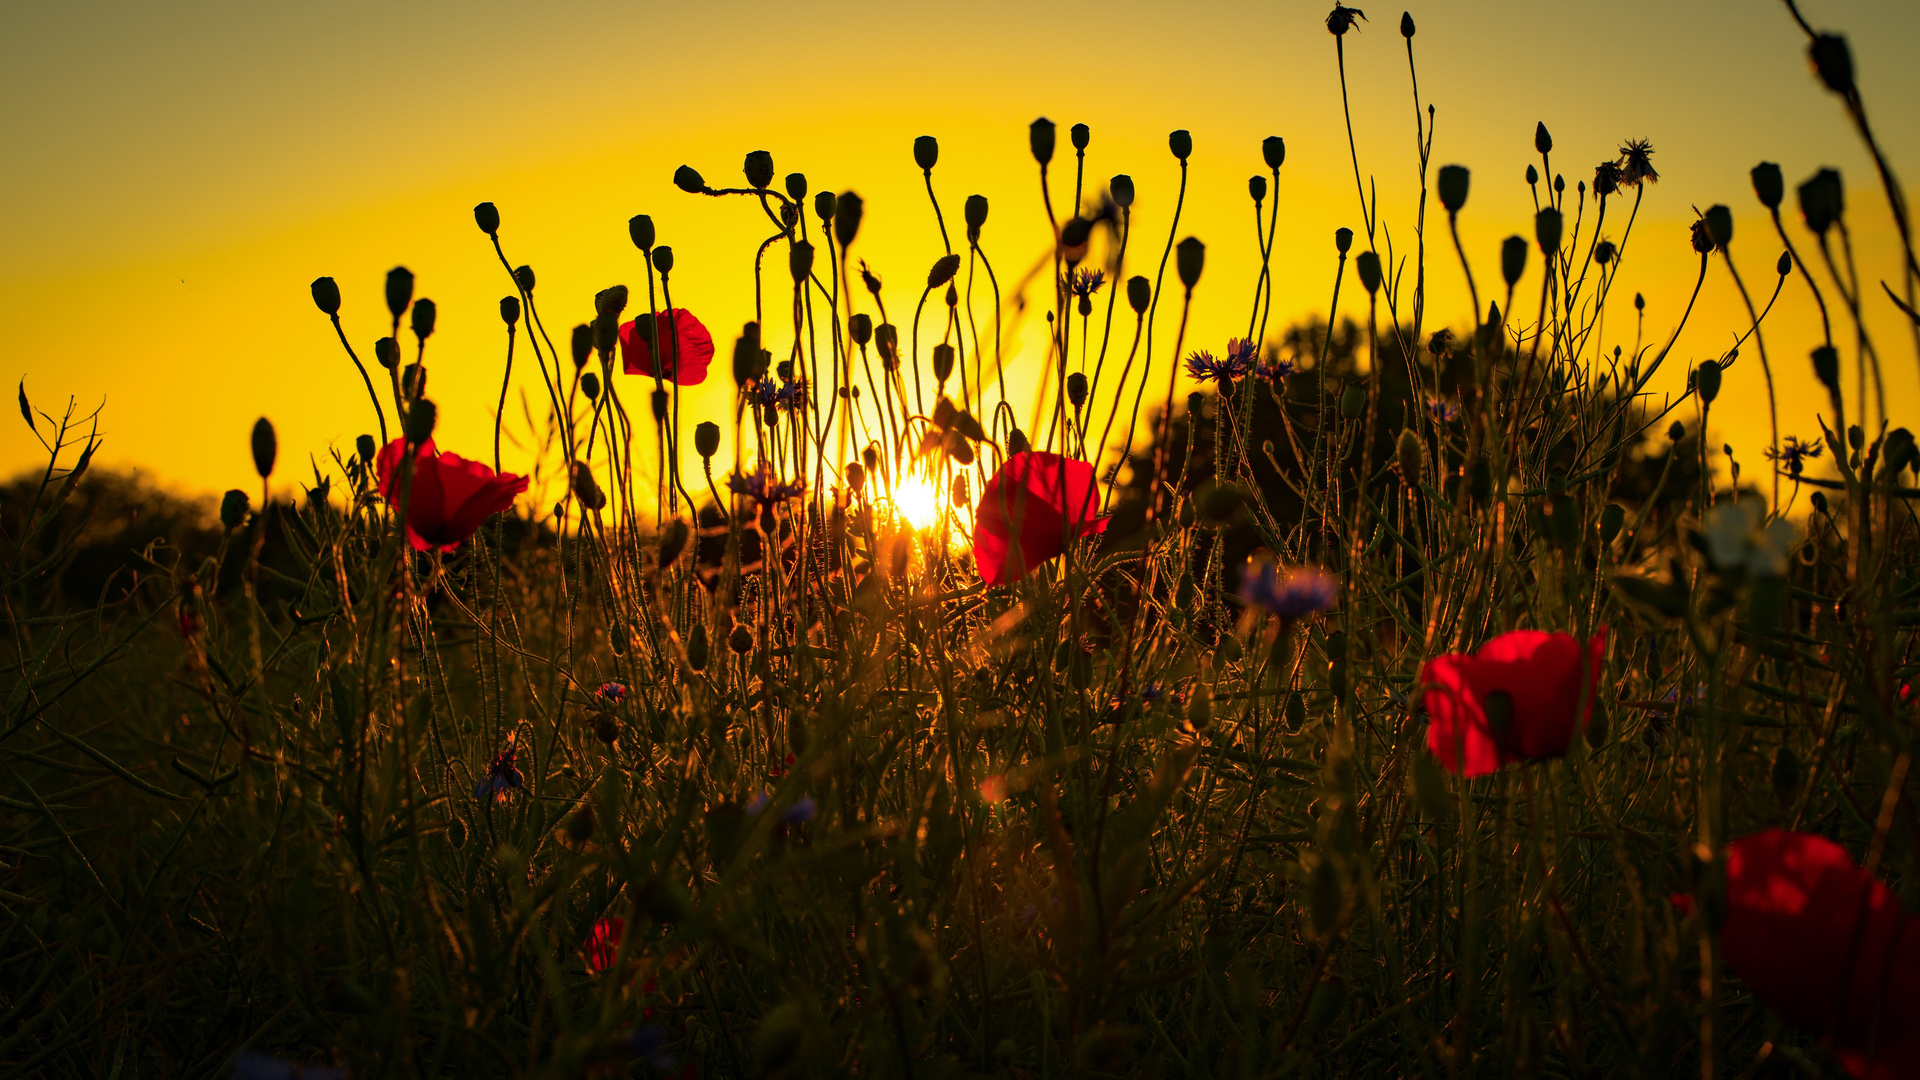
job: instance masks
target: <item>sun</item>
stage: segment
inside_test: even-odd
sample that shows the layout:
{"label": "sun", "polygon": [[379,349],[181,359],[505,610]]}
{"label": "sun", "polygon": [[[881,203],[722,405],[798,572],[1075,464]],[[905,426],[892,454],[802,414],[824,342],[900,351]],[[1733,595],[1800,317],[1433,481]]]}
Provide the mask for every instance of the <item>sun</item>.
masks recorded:
{"label": "sun", "polygon": [[907,475],[894,490],[892,499],[896,514],[916,531],[932,531],[940,525],[943,509],[939,492],[935,485],[922,475]]}

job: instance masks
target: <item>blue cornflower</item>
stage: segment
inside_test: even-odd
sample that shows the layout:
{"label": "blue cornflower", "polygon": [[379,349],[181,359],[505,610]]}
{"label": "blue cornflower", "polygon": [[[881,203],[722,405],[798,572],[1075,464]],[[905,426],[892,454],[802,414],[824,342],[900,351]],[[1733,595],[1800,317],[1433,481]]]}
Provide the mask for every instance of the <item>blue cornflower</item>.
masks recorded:
{"label": "blue cornflower", "polygon": [[729,490],[736,494],[749,496],[763,507],[776,505],[804,494],[806,487],[804,481],[785,482],[778,480],[772,469],[763,462],[755,472],[744,476],[737,473],[729,479]]}
{"label": "blue cornflower", "polygon": [[1237,593],[1242,600],[1288,620],[1298,619],[1331,609],[1337,601],[1338,585],[1325,571],[1312,567],[1296,567],[1282,574],[1277,564],[1270,560],[1263,560],[1246,570]]}
{"label": "blue cornflower", "polygon": [[1277,355],[1262,366],[1259,373],[1264,378],[1277,387],[1283,386],[1284,380],[1296,373],[1298,367],[1294,362],[1280,359]]}
{"label": "blue cornflower", "polygon": [[782,813],[781,818],[784,823],[792,825],[802,824],[810,820],[815,814],[817,810],[817,804],[811,796],[803,796]]}
{"label": "blue cornflower", "polygon": [[1257,347],[1251,339],[1231,338],[1226,349],[1228,361],[1243,365],[1247,371],[1251,371],[1257,363]]}
{"label": "blue cornflower", "polygon": [[1207,350],[1198,350],[1190,354],[1186,362],[1188,372],[1196,381],[1204,383],[1212,381],[1227,382],[1245,375],[1251,371],[1253,362],[1250,355],[1239,355],[1230,351],[1225,358],[1217,358]]}
{"label": "blue cornflower", "polygon": [[756,401],[761,407],[789,411],[797,411],[806,403],[806,384],[804,379],[790,379],[781,381],[777,388],[772,381],[761,381],[755,388]]}
{"label": "blue cornflower", "polygon": [[1104,285],[1104,272],[1099,270],[1080,269],[1075,271],[1069,279],[1069,288],[1072,295],[1081,299],[1090,299],[1093,293],[1099,290]]}
{"label": "blue cornflower", "polygon": [[1427,402],[1429,410],[1435,419],[1444,422],[1449,422],[1458,418],[1460,411],[1458,404],[1439,397],[1429,397]]}
{"label": "blue cornflower", "polygon": [[483,802],[504,802],[508,791],[521,788],[525,780],[516,766],[517,749],[510,745],[491,758],[488,764],[486,776],[476,784],[474,791],[476,800]]}
{"label": "blue cornflower", "polygon": [[1786,468],[1790,476],[1797,477],[1801,475],[1805,461],[1819,458],[1824,450],[1822,440],[1817,438],[1803,444],[1796,436],[1787,436],[1778,450],[1769,447],[1764,453],[1766,457],[1777,462]]}
{"label": "blue cornflower", "polygon": [[595,690],[596,697],[605,704],[616,706],[624,703],[628,697],[630,692],[625,684],[615,681],[602,682]]}
{"label": "blue cornflower", "polygon": [[232,1061],[232,1080],[344,1080],[348,1072],[342,1067],[303,1064],[252,1051],[240,1051]]}
{"label": "blue cornflower", "polygon": [[744,807],[745,812],[750,815],[756,815],[770,803],[770,794],[764,789],[754,795]]}

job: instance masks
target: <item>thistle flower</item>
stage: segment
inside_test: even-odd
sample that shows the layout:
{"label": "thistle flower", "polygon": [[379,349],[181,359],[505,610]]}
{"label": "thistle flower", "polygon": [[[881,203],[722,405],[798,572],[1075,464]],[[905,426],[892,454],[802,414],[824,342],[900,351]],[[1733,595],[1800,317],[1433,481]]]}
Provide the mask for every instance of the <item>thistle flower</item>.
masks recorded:
{"label": "thistle flower", "polygon": [[1070,275],[1068,285],[1069,291],[1077,298],[1088,299],[1104,285],[1104,273],[1099,270],[1078,269]]}
{"label": "thistle flower", "polygon": [[1660,173],[1651,165],[1650,158],[1654,151],[1649,139],[1629,139],[1620,149],[1618,182],[1623,185],[1639,186],[1644,182],[1658,182]]}
{"label": "thistle flower", "polygon": [[1247,568],[1241,580],[1237,595],[1247,604],[1260,607],[1286,620],[1294,620],[1329,610],[1337,603],[1338,586],[1332,577],[1319,568],[1303,566],[1284,571],[1272,559],[1264,559]]}
{"label": "thistle flower", "polygon": [[1338,37],[1343,35],[1354,27],[1356,20],[1365,21],[1366,17],[1361,10],[1337,4],[1326,18],[1326,25],[1330,33]]}
{"label": "thistle flower", "polygon": [[756,472],[746,475],[736,474],[729,479],[729,490],[735,494],[748,496],[764,509],[803,495],[807,487],[802,479],[789,482],[780,481],[769,466],[764,461]]}
{"label": "thistle flower", "polygon": [[523,788],[524,778],[516,766],[517,748],[511,743],[489,760],[485,777],[477,783],[474,792],[476,800],[482,802],[505,802],[508,791]]}
{"label": "thistle flower", "polygon": [[1253,369],[1253,361],[1250,355],[1237,354],[1231,351],[1222,359],[1205,350],[1197,350],[1189,355],[1186,362],[1188,373],[1198,382],[1227,382],[1249,374]]}

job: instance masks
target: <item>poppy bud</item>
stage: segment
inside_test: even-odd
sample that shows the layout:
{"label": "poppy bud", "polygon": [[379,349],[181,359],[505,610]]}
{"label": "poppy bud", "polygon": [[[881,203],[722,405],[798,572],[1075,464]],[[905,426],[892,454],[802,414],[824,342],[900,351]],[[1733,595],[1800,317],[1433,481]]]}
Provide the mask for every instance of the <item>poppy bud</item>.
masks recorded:
{"label": "poppy bud", "polygon": [[984,195],[974,194],[967,198],[964,205],[964,219],[968,228],[969,243],[977,243],[980,232],[988,217],[989,209],[988,199]]}
{"label": "poppy bud", "polygon": [[670,396],[664,388],[653,390],[650,396],[650,404],[653,417],[657,423],[664,423],[668,419],[670,400]]}
{"label": "poppy bud", "polygon": [[1088,381],[1084,373],[1076,372],[1068,377],[1066,386],[1068,399],[1076,410],[1083,406],[1087,397]]}
{"label": "poppy bud", "polygon": [[1263,201],[1267,193],[1268,186],[1266,177],[1259,175],[1253,175],[1249,181],[1249,191],[1253,200],[1257,205]]}
{"label": "poppy bud", "polygon": [[1886,436],[1882,450],[1882,460],[1885,466],[1896,475],[1914,463],[1920,450],[1916,445],[1915,437],[1908,428],[1897,428]]}
{"label": "poppy bud", "polygon": [[277,454],[277,440],[275,430],[268,419],[261,417],[256,423],[251,434],[251,449],[256,471],[262,479],[268,478],[273,470]]}
{"label": "poppy bud", "polygon": [[787,175],[784,180],[784,184],[789,196],[795,203],[804,199],[808,190],[808,183],[804,174],[796,172]]}
{"label": "poppy bud", "polygon": [[1381,267],[1378,255],[1370,250],[1359,254],[1355,260],[1355,269],[1361,282],[1370,295],[1377,291],[1381,283]]}
{"label": "poppy bud", "polygon": [[1510,236],[1503,242],[1501,250],[1501,261],[1503,278],[1509,288],[1513,288],[1523,275],[1528,253],[1528,246],[1522,237]]}
{"label": "poppy bud", "polygon": [[588,324],[579,324],[573,328],[570,343],[572,359],[577,367],[583,367],[591,356],[593,350],[595,336],[593,327]]}
{"label": "poppy bud", "polygon": [[1347,385],[1342,392],[1339,402],[1339,412],[1346,419],[1358,419],[1363,413],[1365,408],[1366,392],[1361,383],[1355,382]]}
{"label": "poppy bud", "polygon": [[1055,124],[1044,116],[1035,120],[1030,126],[1030,149],[1035,160],[1043,167],[1049,164],[1054,152],[1056,139]]}
{"label": "poppy bud", "polygon": [[1441,204],[1451,213],[1457,213],[1463,208],[1468,197],[1470,182],[1470,171],[1463,165],[1448,165],[1441,168],[1438,175],[1438,191]]}
{"label": "poppy bud", "polygon": [[1179,129],[1172,132],[1169,137],[1169,147],[1174,156],[1183,163],[1190,157],[1193,147],[1191,133],[1185,129]]}
{"label": "poppy bud", "polygon": [[1400,24],[1400,30],[1404,38],[1411,39],[1415,34],[1415,24],[1409,12],[1404,12]]}
{"label": "poppy bud", "polygon": [[1594,256],[1597,263],[1603,267],[1609,265],[1617,252],[1615,245],[1610,240],[1602,240],[1595,246]]}
{"label": "poppy bud", "polygon": [[706,186],[700,174],[690,166],[683,164],[676,169],[673,175],[673,183],[685,192],[695,194],[703,192]]}
{"label": "poppy bud", "polygon": [[592,372],[586,372],[581,379],[581,390],[590,402],[598,400],[600,386],[598,376]]}
{"label": "poppy bud", "polygon": [[1696,370],[1694,382],[1695,389],[1703,403],[1709,404],[1717,398],[1722,382],[1722,369],[1717,361],[1709,359],[1701,362]]}
{"label": "poppy bud", "polygon": [[1536,237],[1543,254],[1550,256],[1558,252],[1561,243],[1563,228],[1563,218],[1561,212],[1548,206],[1536,214]]}
{"label": "poppy bud", "polygon": [[1824,345],[1812,351],[1812,363],[1817,380],[1830,391],[1838,391],[1839,359],[1836,350],[1831,346]]}
{"label": "poppy bud", "polygon": [[1675,421],[1670,426],[1667,433],[1670,441],[1676,443],[1682,440],[1685,435],[1685,428],[1683,423],[1679,421]]}
{"label": "poppy bud", "polygon": [[1024,432],[1015,427],[1008,436],[1007,449],[1009,455],[1026,452],[1031,449],[1030,442]]}
{"label": "poppy bud", "polygon": [[823,226],[832,220],[836,209],[836,198],[832,192],[823,191],[815,194],[814,207],[816,215],[821,219]]}
{"label": "poppy bud", "polygon": [[437,316],[436,304],[429,299],[422,298],[412,305],[411,330],[422,341],[433,333]]}
{"label": "poppy bud", "polygon": [[794,241],[790,246],[789,264],[791,276],[796,283],[804,282],[811,274],[815,250],[809,241]]}
{"label": "poppy bud", "polygon": [[1770,210],[1777,209],[1783,198],[1784,189],[1781,168],[1774,162],[1761,162],[1751,170],[1750,175],[1755,193],[1761,203]]}
{"label": "poppy bud", "polygon": [[224,527],[230,530],[238,527],[244,523],[250,506],[248,494],[240,489],[233,489],[226,492],[222,500],[220,511],[220,519]]}
{"label": "poppy bud", "polygon": [[395,320],[405,313],[412,299],[414,284],[414,275],[401,265],[389,271],[386,280],[386,297],[390,312]]}
{"label": "poppy bud", "polygon": [[360,459],[363,464],[371,464],[378,449],[377,444],[372,436],[368,434],[362,434],[356,438],[356,450]]}
{"label": "poppy bud", "polygon": [[330,316],[336,316],[341,306],[341,295],[335,279],[329,277],[320,277],[313,281],[311,287],[312,298],[319,310]]}
{"label": "poppy bud", "polygon": [[938,383],[943,384],[951,377],[955,361],[955,349],[950,345],[943,343],[935,346],[932,352],[932,369]]}
{"label": "poppy bud", "polygon": [[1634,305],[1637,311],[1644,311],[1646,305],[1643,294],[1638,292],[1635,294]]}
{"label": "poppy bud", "polygon": [[651,261],[658,272],[664,277],[670,273],[674,264],[673,248],[663,245],[654,248],[651,253]]}
{"label": "poppy bud", "polygon": [[1730,209],[1724,205],[1716,204],[1707,210],[1704,217],[1709,233],[1717,247],[1724,250],[1731,240],[1733,233],[1733,224]]}
{"label": "poppy bud", "polygon": [[874,329],[875,346],[890,371],[898,364],[897,327],[888,323],[882,323]]}
{"label": "poppy bud", "polygon": [[616,285],[597,293],[595,299],[596,312],[603,317],[610,316],[617,317],[626,307],[629,297],[629,291],[625,285]]}
{"label": "poppy bud", "polygon": [[530,265],[524,264],[513,271],[513,277],[518,287],[524,292],[530,294],[534,289],[536,281],[536,276]]}
{"label": "poppy bud", "polygon": [[703,421],[695,427],[694,440],[696,450],[703,459],[710,459],[718,450],[721,438],[721,430],[715,422]]}
{"label": "poppy bud", "polygon": [[500,215],[495,205],[491,202],[483,202],[476,205],[473,210],[475,222],[482,231],[490,236],[496,235],[501,223]]}
{"label": "poppy bud", "polygon": [[1084,123],[1077,123],[1070,128],[1070,141],[1077,151],[1084,151],[1090,142],[1090,127]]}
{"label": "poppy bud", "polygon": [[593,324],[594,336],[594,348],[604,357],[609,357],[618,346],[619,332],[619,323],[617,314],[603,314],[595,319]]}
{"label": "poppy bud", "polygon": [[863,217],[864,205],[862,198],[852,191],[847,191],[839,194],[833,216],[835,238],[843,251],[853,242],[857,235]]}
{"label": "poppy bud", "polygon": [[1865,442],[1865,431],[1859,424],[1848,426],[1846,434],[1849,446],[1855,451],[1861,450]]}
{"label": "poppy bud", "polygon": [[606,504],[606,496],[599,486],[589,466],[584,462],[576,460],[572,464],[571,485],[574,496],[586,510],[597,511],[603,509]]}
{"label": "poppy bud", "polygon": [[1558,194],[1563,193],[1565,189],[1565,183],[1564,176],[1560,174],[1556,174],[1554,180],[1554,191]]}
{"label": "poppy bud", "polygon": [[736,625],[729,636],[728,646],[736,655],[745,655],[753,650],[753,640],[751,632],[745,625]]}
{"label": "poppy bud", "polygon": [[655,227],[649,215],[641,214],[629,219],[629,233],[632,241],[636,247],[644,252],[649,250],[655,245]]}
{"label": "poppy bud", "polygon": [[1544,155],[1550,153],[1553,145],[1553,141],[1543,122],[1537,122],[1534,140],[1536,151]]}
{"label": "poppy bud", "polygon": [[1152,294],[1151,282],[1144,275],[1136,275],[1128,280],[1127,291],[1130,306],[1137,315],[1143,315],[1150,305]]}
{"label": "poppy bud", "polygon": [[1539,179],[1539,173],[1535,166],[1529,164],[1525,171],[1525,181],[1531,187],[1537,184]]}
{"label": "poppy bud", "polygon": [[1848,45],[1844,37],[1830,34],[1817,35],[1809,48],[1809,57],[1816,73],[1830,90],[1844,96],[1852,93],[1854,86],[1853,66]]}
{"label": "poppy bud", "polygon": [[1824,234],[1844,212],[1844,194],[1840,175],[1832,169],[1822,169],[1798,188],[1800,209],[1808,228],[1818,234]]}
{"label": "poppy bud", "polygon": [[1179,277],[1185,287],[1190,290],[1197,286],[1203,270],[1205,258],[1205,245],[1195,237],[1189,236],[1179,242],[1176,248],[1176,266]]}
{"label": "poppy bud", "polygon": [[381,366],[390,370],[395,369],[400,361],[400,348],[397,340],[391,337],[382,337],[376,341],[374,350],[376,359]]}
{"label": "poppy bud", "polygon": [[431,437],[437,420],[437,408],[431,400],[419,399],[414,401],[405,418],[404,432],[408,443],[416,446],[426,443]]}
{"label": "poppy bud", "polygon": [[849,321],[849,334],[856,346],[864,348],[871,340],[873,329],[871,317],[863,313],[852,315]]}
{"label": "poppy bud", "polygon": [[689,527],[685,521],[675,518],[664,525],[660,534],[658,557],[658,566],[664,569],[675,562],[685,547],[689,536]]}
{"label": "poppy bud", "polygon": [[748,322],[744,326],[742,335],[736,339],[733,355],[733,375],[737,386],[742,386],[760,377],[762,370],[760,366],[759,329],[756,322]]}
{"label": "poppy bud", "polygon": [[937,162],[939,154],[938,140],[932,135],[923,135],[916,138],[913,145],[913,156],[916,164],[925,172],[930,172]]}
{"label": "poppy bud", "polygon": [[763,150],[754,150],[745,156],[743,167],[744,174],[750,186],[756,190],[764,190],[771,184],[774,174],[774,164],[770,152]]}
{"label": "poppy bud", "polygon": [[927,288],[931,290],[953,279],[962,260],[958,254],[947,254],[936,260],[928,275]]}
{"label": "poppy bud", "polygon": [[691,631],[687,645],[687,654],[688,666],[695,671],[704,671],[709,659],[709,641],[705,623],[696,623]]}
{"label": "poppy bud", "polygon": [[423,397],[426,387],[426,371],[420,363],[410,363],[402,370],[400,382],[404,398],[415,399]]}
{"label": "poppy bud", "polygon": [[1600,512],[1599,531],[1602,542],[1610,544],[1622,529],[1624,517],[1624,509],[1618,503],[1610,503]]}
{"label": "poppy bud", "polygon": [[1776,263],[1776,270],[1778,275],[1783,278],[1791,273],[1793,262],[1790,252],[1783,251]]}
{"label": "poppy bud", "polygon": [[1337,252],[1344,255],[1351,247],[1353,236],[1351,228],[1341,227],[1336,230],[1334,235]]}
{"label": "poppy bud", "polygon": [[1414,482],[1420,477],[1422,464],[1424,460],[1424,446],[1417,433],[1411,429],[1405,429],[1400,436],[1397,447],[1397,458],[1403,479],[1407,482]]}
{"label": "poppy bud", "polygon": [[1286,150],[1283,138],[1278,136],[1267,136],[1262,143],[1262,149],[1263,159],[1270,169],[1278,170],[1285,160]]}

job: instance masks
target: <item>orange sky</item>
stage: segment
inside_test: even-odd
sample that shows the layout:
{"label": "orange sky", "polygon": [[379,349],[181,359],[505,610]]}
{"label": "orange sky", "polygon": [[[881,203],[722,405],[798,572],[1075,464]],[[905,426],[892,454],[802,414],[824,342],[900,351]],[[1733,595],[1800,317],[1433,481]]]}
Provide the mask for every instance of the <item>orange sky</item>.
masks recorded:
{"label": "orange sky", "polygon": [[[767,230],[750,202],[685,196],[669,182],[675,165],[692,163],[714,184],[736,183],[745,151],[771,150],[779,173],[805,171],[814,189],[859,190],[868,210],[856,251],[888,281],[890,310],[909,310],[940,242],[910,151],[915,135],[940,137],[935,183],[955,234],[964,197],[983,192],[994,206],[983,242],[1005,280],[1033,264],[1048,238],[1025,129],[1040,114],[1061,125],[1055,205],[1070,200],[1068,124],[1090,124],[1089,183],[1123,171],[1135,177],[1138,253],[1157,262],[1179,174],[1165,137],[1176,126],[1193,131],[1192,184],[1179,230],[1209,244],[1188,345],[1218,350],[1244,326],[1258,260],[1245,193],[1264,135],[1284,136],[1274,325],[1324,310],[1334,268],[1330,233],[1359,220],[1324,2],[1100,5],[820,3],[811,6],[449,3],[299,5],[86,3],[13,6],[0,16],[0,128],[9,167],[0,171],[0,339],[37,407],[105,402],[103,462],[136,466],[189,491],[252,485],[246,433],[262,413],[279,426],[285,483],[305,460],[373,428],[362,385],[306,291],[321,273],[340,280],[349,335],[365,357],[386,327],[381,276],[403,262],[441,312],[427,355],[443,447],[488,457],[503,345],[496,301],[511,288],[469,212],[482,199],[500,205],[509,257],[536,266],[543,314],[554,334],[590,317],[593,292],[614,283],[645,286],[625,219],[648,212],[676,251],[675,296],[703,317],[721,344],[714,380],[687,399],[687,416],[719,418],[730,389],[724,354],[752,310],[751,251]],[[1670,328],[1697,265],[1685,242],[1692,207],[1726,201],[1736,211],[1735,259],[1764,292],[1778,251],[1746,179],[1756,160],[1780,161],[1792,186],[1824,164],[1843,170],[1865,280],[1899,282],[1884,202],[1838,105],[1805,70],[1800,36],[1781,5],[1766,0],[1446,1],[1415,9],[1422,96],[1439,108],[1435,160],[1475,169],[1463,236],[1483,281],[1496,276],[1499,238],[1532,229],[1525,183],[1535,121],[1547,122],[1570,185],[1629,136],[1652,138],[1664,181],[1650,191],[1616,297],[1647,294],[1649,334]],[[1411,247],[1415,139],[1398,9],[1383,9],[1346,40],[1360,167],[1378,181],[1387,228]],[[1920,126],[1895,106],[1920,100],[1920,5],[1894,0],[1804,3],[1810,21],[1850,32],[1863,86],[1896,170],[1920,176]],[[1787,433],[1814,434],[1806,357],[1819,332],[1808,294],[1792,281],[1767,325]],[[1669,370],[1723,350],[1746,325],[1730,280],[1717,264]],[[1897,422],[1919,420],[1920,366],[1897,316],[1872,284],[1870,305]],[[1729,374],[1716,422],[1753,474],[1766,436],[1758,367],[1744,363]],[[1459,325],[1470,320],[1456,267],[1444,251],[1431,264],[1433,317]],[[0,425],[0,474],[35,466],[41,451],[18,421]],[[1162,305],[1156,370],[1164,373],[1178,305]],[[1621,305],[1608,327],[1629,334],[1631,309]]]}

